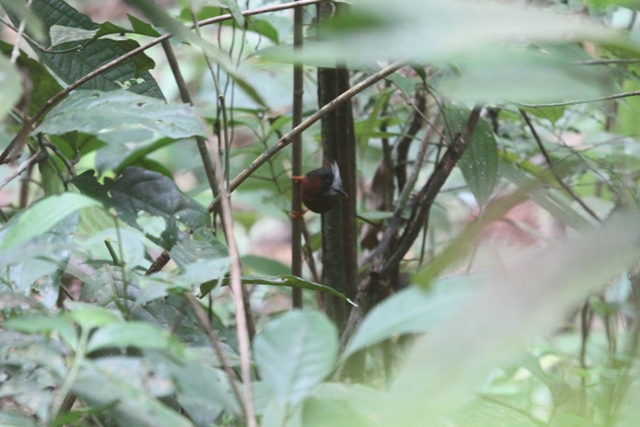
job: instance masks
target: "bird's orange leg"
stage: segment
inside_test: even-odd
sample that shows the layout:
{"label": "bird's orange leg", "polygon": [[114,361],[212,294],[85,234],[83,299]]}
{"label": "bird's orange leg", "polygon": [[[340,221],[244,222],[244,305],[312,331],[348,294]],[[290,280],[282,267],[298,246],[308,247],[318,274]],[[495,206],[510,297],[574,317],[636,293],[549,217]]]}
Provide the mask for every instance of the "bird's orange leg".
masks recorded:
{"label": "bird's orange leg", "polygon": [[[289,213],[290,218],[294,219],[297,218],[301,218],[307,211],[307,209],[302,209],[302,211]],[[292,176],[291,179],[294,183],[295,182],[301,183],[305,178],[305,176]]]}

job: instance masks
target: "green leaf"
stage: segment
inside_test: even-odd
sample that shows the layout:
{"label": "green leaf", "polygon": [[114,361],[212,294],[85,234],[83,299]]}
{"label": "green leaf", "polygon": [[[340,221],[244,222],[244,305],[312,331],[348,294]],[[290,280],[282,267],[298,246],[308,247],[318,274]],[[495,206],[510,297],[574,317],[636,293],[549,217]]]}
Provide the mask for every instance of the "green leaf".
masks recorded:
{"label": "green leaf", "polygon": [[279,401],[293,405],[302,401],[313,389],[317,384],[331,372],[338,347],[337,334],[336,328],[325,316],[318,312],[306,312],[293,310],[270,322],[264,330],[254,339],[254,356],[259,367],[263,379],[271,388],[275,396]]}
{"label": "green leaf", "polygon": [[[47,231],[16,247],[0,250],[0,280],[11,285],[15,292],[21,294],[28,294],[32,286],[37,282],[37,287],[43,292],[48,286],[53,292],[58,293],[59,279],[56,272],[65,267],[71,254],[73,235],[77,228],[79,215],[76,211],[60,221]],[[56,302],[50,298],[43,298],[42,303],[49,307],[53,307]],[[5,227],[0,232],[0,242],[2,242],[10,227]]]}
{"label": "green leaf", "polygon": [[137,17],[128,14],[127,16],[129,21],[130,22],[135,33],[152,37],[159,37],[161,34],[150,24],[137,18]]}
{"label": "green leaf", "polygon": [[[440,425],[468,426],[479,427],[494,427],[498,426],[519,427],[539,427],[539,422],[534,422],[534,418],[529,416],[520,411],[503,404],[499,404],[485,400],[479,399],[475,399],[472,403],[468,404],[464,408],[445,418]],[[565,424],[560,422],[556,425],[588,427],[584,423],[573,424]],[[559,420],[554,416],[554,423]]]}
{"label": "green leaf", "polygon": [[110,92],[92,91],[77,91],[61,102],[49,112],[44,120],[34,133],[63,134],[73,131],[79,131],[100,136],[107,132],[118,132],[136,130],[145,130],[173,138],[184,138],[196,135],[203,136],[207,134],[201,122],[197,117],[192,107],[186,104],[167,104],[163,101],[122,90],[115,90]]}
{"label": "green leaf", "polygon": [[65,193],[58,196],[52,196],[42,199],[25,210],[19,215],[14,216],[5,226],[7,230],[0,242],[0,249],[15,247],[47,232],[66,217],[75,212],[86,207],[93,206],[99,206],[99,203],[95,200],[79,194],[71,193]]}
{"label": "green leaf", "polygon": [[89,329],[117,323],[123,320],[119,313],[103,308],[94,304],[90,304],[81,302],[67,300],[65,302],[65,306],[69,311],[66,315],[66,317],[72,320],[83,328]]}
{"label": "green leaf", "polygon": [[101,368],[90,362],[85,362],[72,386],[71,392],[92,406],[102,406],[111,405],[107,410],[109,415],[113,418],[118,425],[144,427],[194,427],[191,422],[150,395],[146,389],[132,381]]}
{"label": "green leaf", "polygon": [[155,326],[145,322],[131,321],[129,322],[120,322],[107,324],[93,333],[87,347],[87,351],[91,352],[100,349],[112,347],[122,348],[127,347],[135,347],[141,349],[157,349],[176,350],[181,349],[181,343],[167,332],[162,330]]}
{"label": "green leaf", "polygon": [[309,399],[304,403],[303,420],[303,426],[308,427],[371,427],[371,420],[376,418],[379,410],[377,390],[357,384],[322,383]]}
{"label": "green leaf", "polygon": [[[92,42],[85,46],[83,42],[61,44],[58,50],[67,49],[71,50],[60,52],[51,52],[42,50],[33,43],[29,44],[45,65],[67,84],[73,83],[83,77],[88,73],[109,62],[118,58],[132,49],[138,46],[137,42],[131,41],[127,45],[111,40],[100,39]],[[97,76],[82,85],[82,89],[115,90],[120,88],[118,82],[122,83],[140,77],[143,83],[131,86],[133,92],[157,98],[164,99],[161,91],[154,79],[147,70],[149,58],[145,60],[129,59]],[[33,0],[31,4],[31,11],[42,21],[47,36],[52,26],[57,25],[88,30],[99,29],[97,24],[62,0]],[[18,18],[14,13],[8,13],[11,19],[17,26]],[[48,37],[40,43],[47,48],[51,47]],[[82,47],[82,49],[69,49],[73,47]]]}
{"label": "green leaf", "polygon": [[[458,164],[468,185],[479,205],[486,205],[492,193],[497,180],[498,158],[497,143],[490,124],[485,119],[480,119],[477,124],[467,148]],[[455,106],[448,106],[445,111],[445,127],[450,141],[463,133],[468,121],[470,110]]]}
{"label": "green leaf", "polygon": [[461,276],[441,280],[432,286],[437,286],[445,290],[438,293],[434,292],[428,292],[417,286],[407,288],[393,295],[374,307],[365,318],[356,332],[350,340],[341,356],[342,361],[347,359],[350,355],[362,349],[397,335],[413,333],[424,333],[435,328],[448,314],[466,300],[469,289],[473,288],[471,283],[478,280],[472,276]]}
{"label": "green leaf", "polygon": [[77,337],[73,325],[67,320],[61,317],[55,317],[37,313],[31,313],[23,316],[12,317],[2,322],[2,327],[8,329],[30,334],[39,333],[48,334],[52,332],[58,332],[68,345],[69,344],[73,349],[77,343]]}
{"label": "green leaf", "polygon": [[554,125],[563,115],[566,108],[561,106],[559,107],[550,107],[534,108],[522,107],[522,111],[523,110],[535,116],[540,118],[549,120]]}
{"label": "green leaf", "polygon": [[115,209],[121,219],[131,226],[139,229],[143,228],[137,223],[138,211],[148,212],[152,216],[161,217],[165,222],[165,229],[160,236],[147,236],[168,250],[178,241],[187,235],[182,228],[186,227],[193,230],[209,227],[209,214],[206,208],[183,194],[172,180],[158,173],[134,167],[130,167],[125,169],[122,175],[115,180],[105,179],[104,185],[99,184],[90,170],[72,181],[83,193],[103,202],[107,207]]}

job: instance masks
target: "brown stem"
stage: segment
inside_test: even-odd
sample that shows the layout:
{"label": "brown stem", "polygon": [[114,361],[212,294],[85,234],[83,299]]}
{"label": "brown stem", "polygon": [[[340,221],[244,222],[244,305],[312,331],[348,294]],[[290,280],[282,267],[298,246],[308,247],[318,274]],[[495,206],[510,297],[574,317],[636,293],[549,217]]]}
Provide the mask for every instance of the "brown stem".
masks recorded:
{"label": "brown stem", "polygon": [[[302,235],[303,219],[302,215],[292,215],[292,232],[291,267],[292,275],[300,277],[302,274]],[[301,64],[295,64],[293,71],[293,84],[292,127],[295,128],[302,122],[303,110],[303,96],[304,92],[303,79],[303,68]],[[301,132],[293,137],[292,148],[292,176],[298,176],[302,175],[302,143]],[[303,8],[296,8],[294,11],[294,48],[301,51],[303,40]],[[292,180],[292,187],[291,210],[294,213],[302,211],[300,190],[301,182],[297,180]],[[302,308],[303,304],[302,299],[302,290],[297,288],[292,288],[292,304],[293,308]]]}

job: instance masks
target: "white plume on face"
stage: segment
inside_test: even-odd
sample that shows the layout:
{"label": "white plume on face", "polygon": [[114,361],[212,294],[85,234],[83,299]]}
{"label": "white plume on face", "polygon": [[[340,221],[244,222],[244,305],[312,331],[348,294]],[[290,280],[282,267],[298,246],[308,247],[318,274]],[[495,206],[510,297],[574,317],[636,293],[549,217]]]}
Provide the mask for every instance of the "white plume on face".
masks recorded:
{"label": "white plume on face", "polygon": [[332,165],[333,179],[333,183],[332,181],[331,187],[336,190],[342,190],[342,185],[340,173],[338,166],[336,162],[337,161],[333,161]]}

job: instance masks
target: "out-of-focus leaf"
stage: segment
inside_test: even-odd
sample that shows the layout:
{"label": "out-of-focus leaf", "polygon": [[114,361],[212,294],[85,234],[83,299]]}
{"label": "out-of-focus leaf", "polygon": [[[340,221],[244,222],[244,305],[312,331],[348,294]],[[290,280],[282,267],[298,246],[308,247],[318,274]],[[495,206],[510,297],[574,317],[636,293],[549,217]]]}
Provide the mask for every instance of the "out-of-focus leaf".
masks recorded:
{"label": "out-of-focus leaf", "polygon": [[160,329],[156,326],[145,322],[134,321],[124,322],[111,323],[98,329],[92,335],[86,350],[90,352],[100,349],[112,347],[122,348],[129,347],[135,347],[141,349],[164,349],[182,352],[181,343],[167,332]]}
{"label": "out-of-focus leaf", "polygon": [[99,202],[86,196],[73,193],[65,193],[58,196],[52,196],[45,198],[29,207],[20,214],[13,217],[5,226],[6,230],[0,243],[0,249],[4,249],[15,247],[41,235],[48,231],[61,221],[73,213],[86,207],[93,206],[99,206]]}
{"label": "out-of-focus leaf", "polygon": [[575,54],[570,48],[550,47],[541,51],[515,50],[483,50],[481,54],[474,53],[455,60],[458,72],[449,74],[437,83],[438,89],[447,96],[462,101],[499,102],[503,101],[531,103],[550,102],[571,99],[592,99],[607,95],[613,88],[614,83],[607,66],[588,66],[577,64],[579,60],[593,59],[580,49],[581,55]]}
{"label": "out-of-focus leaf", "polygon": [[[394,336],[411,333],[423,333],[433,329],[452,311],[465,301],[473,282],[477,282],[478,278],[474,276],[462,276],[445,279],[434,285],[444,290],[443,292],[428,292],[416,286],[405,289],[386,299],[371,310],[347,345],[340,359],[345,359],[352,354],[362,349]],[[464,288],[465,292],[457,288]]]}
{"label": "out-of-focus leaf", "polygon": [[68,320],[61,317],[49,316],[37,313],[31,313],[26,315],[12,317],[2,322],[2,327],[11,330],[19,331],[24,333],[35,334],[40,333],[49,335],[52,331],[58,333],[65,343],[72,348],[77,347],[77,336],[73,324]]}
{"label": "out-of-focus leaf", "polygon": [[[534,427],[539,426],[538,422],[518,411],[506,405],[502,405],[491,402],[478,399],[454,414],[445,418],[438,423],[434,423],[434,426],[440,427],[444,427],[448,425],[482,427]],[[561,424],[558,425],[568,426],[573,424]],[[575,424],[580,426],[587,427],[583,424]],[[554,416],[554,422],[556,421]]]}
{"label": "out-of-focus leaf", "polygon": [[592,226],[588,222],[571,207],[571,202],[568,198],[551,188],[545,188],[539,185],[534,185],[535,180],[524,172],[520,170],[513,165],[505,161],[501,158],[499,165],[500,174],[517,186],[522,189],[526,189],[527,194],[540,206],[550,212],[553,216],[574,229],[583,230],[590,228]]}
{"label": "out-of-focus leaf", "polygon": [[371,426],[371,420],[376,418],[379,408],[376,398],[377,392],[370,388],[357,384],[322,383],[309,399],[305,401],[303,412],[303,426],[308,427],[364,427]]}
{"label": "out-of-focus leaf", "polygon": [[108,414],[120,425],[147,427],[194,427],[191,422],[150,395],[144,388],[106,370],[100,368],[93,363],[87,362],[83,366],[72,386],[72,392],[77,396],[93,406],[101,406],[112,405],[108,410]]}
{"label": "out-of-focus leaf", "polygon": [[19,100],[23,91],[21,77],[15,66],[3,55],[0,55],[0,94],[3,100],[0,104],[0,119],[4,119],[4,118]]}
{"label": "out-of-focus leaf", "polygon": [[538,251],[524,252],[506,265],[504,260],[483,286],[479,286],[468,302],[452,312],[448,320],[430,334],[420,339],[407,356],[384,401],[386,402],[382,422],[406,426],[419,426],[428,425],[456,408],[470,396],[493,368],[512,361],[535,337],[548,332],[558,325],[566,314],[589,294],[602,287],[609,278],[638,260],[640,253],[640,224],[638,216],[626,216],[612,221],[599,229],[590,231],[577,238]]}
{"label": "out-of-focus leaf", "polygon": [[[33,88],[37,88],[37,90],[32,90],[29,95],[28,112],[31,116],[49,99],[58,92],[62,90],[62,86],[58,82],[51,74],[43,64],[29,57],[21,49],[17,62],[20,67],[26,69]],[[0,49],[5,55],[9,55],[13,48],[13,46],[3,41],[0,41]]]}
{"label": "out-of-focus leaf", "polygon": [[[425,3],[421,0],[400,0],[395,2],[392,9],[383,0],[372,0],[355,4],[349,11],[327,22],[322,35],[328,42],[320,43],[324,53],[331,48],[335,49],[333,56],[346,61],[369,61],[382,58],[411,59],[420,62],[459,57],[462,52],[476,52],[487,46],[524,40],[537,42],[567,40],[567,35],[592,39],[601,39],[613,36],[603,27],[586,22],[573,20],[550,11],[490,2],[470,2],[462,0],[433,0]],[[414,43],[416,40],[437,40],[437,43]]]}
{"label": "out-of-focus leaf", "polygon": [[73,131],[81,131],[99,136],[105,132],[143,130],[154,132],[172,138],[184,138],[196,135],[206,136],[206,132],[201,122],[197,117],[192,107],[185,104],[168,104],[163,101],[122,90],[115,90],[110,92],[90,91],[77,91],[61,102],[48,113],[46,118],[34,132],[38,133],[63,134]]}
{"label": "out-of-focus leaf", "polygon": [[109,325],[115,323],[122,322],[123,318],[117,312],[106,309],[96,305],[82,302],[66,300],[65,302],[65,306],[69,311],[66,316],[84,328],[89,329]]}
{"label": "out-of-focus leaf", "polygon": [[254,356],[259,367],[263,379],[271,388],[279,402],[291,405],[295,405],[303,400],[323,378],[327,376],[331,371],[338,348],[337,331],[335,327],[325,316],[318,312],[306,312],[294,310],[288,312],[282,316],[269,322],[267,326],[254,340]]}
{"label": "out-of-focus leaf", "polygon": [[[465,153],[462,156],[458,164],[469,187],[480,205],[486,204],[492,193],[497,180],[498,164],[498,158],[497,143],[490,124],[485,119],[480,119],[477,124]],[[454,139],[464,132],[470,113],[468,109],[450,105],[445,111],[445,128],[450,140]]]}

